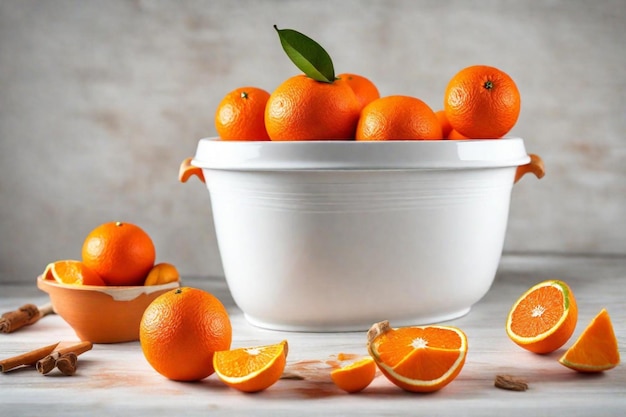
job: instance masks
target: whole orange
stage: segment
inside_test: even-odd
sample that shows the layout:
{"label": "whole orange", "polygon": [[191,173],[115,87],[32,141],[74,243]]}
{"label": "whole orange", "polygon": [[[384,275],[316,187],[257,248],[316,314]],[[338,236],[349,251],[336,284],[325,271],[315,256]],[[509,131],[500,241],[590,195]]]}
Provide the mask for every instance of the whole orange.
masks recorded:
{"label": "whole orange", "polygon": [[361,109],[374,100],[380,97],[379,91],[375,84],[369,79],[361,75],[349,73],[344,73],[337,76],[340,80],[344,80],[354,92],[361,105]]}
{"label": "whole orange", "polygon": [[169,379],[181,381],[198,381],[214,373],[213,358],[215,352],[230,349],[232,338],[232,328],[228,314],[222,303],[213,295],[203,290],[187,287],[182,287],[158,296],[148,307],[143,314],[140,326],[140,344],[145,357],[151,366],[159,373]]}
{"label": "whole orange", "polygon": [[148,273],[154,265],[156,254],[155,247],[151,238],[145,231],[135,224],[120,222],[108,222],[97,227],[88,234],[82,246],[82,261],[89,268],[98,274],[107,285],[119,286],[142,285]]}
{"label": "whole orange", "polygon": [[316,81],[304,75],[297,75],[286,80],[273,91],[268,100],[265,113],[265,125],[271,140],[277,141],[300,140],[341,140],[354,139],[356,126],[359,118],[360,104],[355,94],[347,83],[341,79],[330,83]]}
{"label": "whole orange", "polygon": [[434,112],[428,105],[418,98],[408,96],[396,95],[379,98],[369,103],[362,111],[357,127],[356,140],[378,141],[383,140],[425,140],[442,139],[442,129],[439,120]]}
{"label": "whole orange", "polygon": [[252,140],[257,141],[270,140],[265,127],[264,119],[265,107],[269,96],[268,92],[260,88],[248,86],[235,89],[224,96],[218,106],[215,116],[215,126],[219,137],[223,140]]}
{"label": "whole orange", "polygon": [[465,137],[482,139],[493,138],[500,138],[510,131],[516,123],[520,114],[521,100],[519,91],[513,79],[506,73],[496,68],[482,65],[468,67],[460,71],[449,81],[444,96],[444,110],[452,128]]}
{"label": "whole orange", "polygon": [[457,130],[453,129],[447,134],[446,139],[453,140],[465,140],[470,138],[460,134]]}
{"label": "whole orange", "polygon": [[447,139],[449,134],[453,130],[445,114],[445,110],[440,110],[435,112],[436,115],[440,123],[442,130],[442,138]]}

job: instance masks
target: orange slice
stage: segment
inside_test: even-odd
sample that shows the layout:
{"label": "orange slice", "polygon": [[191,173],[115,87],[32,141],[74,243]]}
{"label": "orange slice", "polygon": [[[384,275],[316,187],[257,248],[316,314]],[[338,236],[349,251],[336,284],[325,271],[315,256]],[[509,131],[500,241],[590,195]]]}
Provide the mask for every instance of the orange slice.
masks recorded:
{"label": "orange slice", "polygon": [[441,389],[457,377],[465,362],[467,350],[467,338],[463,331],[457,328],[449,326],[425,326],[405,327],[394,329],[390,327],[389,322],[385,321],[373,325],[368,334],[368,350],[381,371],[392,383],[406,390],[416,392],[431,392]]}
{"label": "orange slice", "polygon": [[570,288],[565,282],[558,280],[547,280],[535,285],[525,292],[513,305],[508,315],[506,325],[506,331],[511,340],[520,346],[532,352],[542,354],[552,352],[564,345],[569,339],[575,330],[578,314],[577,304],[573,293]]}
{"label": "orange slice", "polygon": [[620,356],[617,339],[615,335],[610,317],[606,309],[602,309],[594,319],[590,323],[576,341],[565,353],[559,360],[561,364],[577,371],[589,373],[606,371],[615,367],[620,363]]}
{"label": "orange slice", "polygon": [[269,387],[279,380],[285,368],[288,349],[288,344],[286,340],[279,343],[271,345],[242,348],[216,352],[213,358],[213,365],[218,378],[228,386],[246,392],[255,392],[263,390]]}
{"label": "orange slice", "polygon": [[86,285],[105,286],[106,284],[98,274],[92,270],[88,268],[85,264],[80,261],[74,260],[59,260],[51,263],[47,265],[43,274],[44,279],[53,280],[57,282],[67,284]]}
{"label": "orange slice", "polygon": [[332,380],[336,386],[345,391],[351,393],[359,392],[366,388],[373,380],[376,374],[376,364],[371,357],[367,357],[342,367],[333,370],[330,375]]}
{"label": "orange slice", "polygon": [[152,267],[145,280],[144,283],[145,286],[165,284],[171,282],[175,282],[179,280],[179,273],[175,266],[169,263],[159,263]]}

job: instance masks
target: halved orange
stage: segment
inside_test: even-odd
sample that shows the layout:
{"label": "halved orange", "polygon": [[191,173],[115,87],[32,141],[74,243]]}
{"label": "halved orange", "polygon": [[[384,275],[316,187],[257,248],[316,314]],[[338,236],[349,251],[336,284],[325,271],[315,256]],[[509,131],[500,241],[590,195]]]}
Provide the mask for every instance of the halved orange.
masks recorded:
{"label": "halved orange", "polygon": [[144,286],[157,285],[164,284],[177,281],[180,279],[180,275],[178,271],[175,266],[169,263],[162,262],[164,263],[155,264],[149,272],[144,282]]}
{"label": "halved orange", "polygon": [[288,342],[284,340],[279,343],[270,345],[241,348],[216,352],[213,358],[213,365],[218,378],[228,386],[246,392],[255,392],[263,390],[269,387],[279,380],[285,368],[288,349]]}
{"label": "halved orange", "polygon": [[349,364],[333,370],[330,375],[332,380],[336,386],[345,391],[351,393],[359,392],[366,388],[373,380],[376,374],[377,365],[371,357],[366,357]]}
{"label": "halved orange", "polygon": [[610,317],[606,309],[602,309],[594,319],[588,325],[576,341],[565,353],[558,361],[565,366],[580,372],[588,373],[605,371],[616,367],[620,362],[620,355],[617,341]]}
{"label": "halved orange", "polygon": [[50,263],[46,267],[43,274],[44,279],[53,280],[60,283],[82,285],[88,285],[105,286],[106,284],[98,274],[89,268],[83,263],[77,260],[61,260]]}
{"label": "halved orange", "polygon": [[575,329],[578,316],[577,304],[573,292],[565,282],[558,280],[546,280],[531,287],[514,303],[508,315],[506,323],[506,331],[511,340],[520,346],[532,352],[542,354],[554,351],[562,346],[569,340]]}
{"label": "halved orange", "polygon": [[457,377],[465,362],[467,351],[467,338],[464,332],[455,327],[438,325],[391,328],[388,321],[383,321],[372,326],[368,333],[368,350],[381,371],[392,383],[406,390],[416,392],[431,392],[441,389]]}

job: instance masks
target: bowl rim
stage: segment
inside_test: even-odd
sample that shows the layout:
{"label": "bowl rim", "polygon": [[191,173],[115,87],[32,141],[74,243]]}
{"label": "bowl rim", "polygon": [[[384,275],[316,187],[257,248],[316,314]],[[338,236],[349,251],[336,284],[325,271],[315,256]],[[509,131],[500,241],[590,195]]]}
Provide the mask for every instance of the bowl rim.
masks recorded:
{"label": "bowl rim", "polygon": [[84,285],[68,284],[44,279],[42,274],[37,277],[37,286],[46,293],[45,287],[48,286],[71,290],[82,291],[100,292],[108,295],[117,301],[128,301],[136,298],[143,294],[149,295],[155,292],[177,288],[181,285],[180,280],[163,284],[144,286],[106,286]]}
{"label": "bowl rim", "polygon": [[531,160],[525,148],[523,139],[518,137],[508,137],[497,139],[362,141],[346,140],[310,141],[225,141],[215,137],[207,137],[199,140],[191,165],[204,169],[249,171],[318,170],[409,170],[513,167],[527,164]]}

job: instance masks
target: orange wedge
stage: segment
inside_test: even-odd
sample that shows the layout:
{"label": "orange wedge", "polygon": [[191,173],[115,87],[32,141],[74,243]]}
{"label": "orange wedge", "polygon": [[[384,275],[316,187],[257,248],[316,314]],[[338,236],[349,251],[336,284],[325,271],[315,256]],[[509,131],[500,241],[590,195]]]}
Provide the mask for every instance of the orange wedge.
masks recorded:
{"label": "orange wedge", "polygon": [[513,305],[508,315],[506,323],[506,331],[511,340],[520,346],[532,352],[542,354],[554,351],[562,346],[569,340],[575,329],[578,316],[577,304],[573,293],[570,288],[565,282],[558,280],[548,280],[535,285],[525,292]]}
{"label": "orange wedge", "polygon": [[576,341],[565,353],[559,360],[560,363],[567,367],[580,372],[590,373],[606,371],[615,367],[620,363],[620,355],[617,341],[609,314],[606,309],[602,309],[594,319],[590,323]]}
{"label": "orange wedge", "polygon": [[330,375],[332,380],[336,386],[345,391],[351,393],[359,392],[366,388],[373,380],[376,374],[376,364],[371,357],[367,357],[342,367],[333,370]]}
{"label": "orange wedge", "polygon": [[288,344],[285,340],[279,343],[271,345],[250,347],[216,352],[213,358],[213,365],[218,378],[227,385],[244,392],[257,392],[268,388],[280,379],[285,368],[288,349]]}
{"label": "orange wedge", "polygon": [[457,328],[449,326],[417,326],[413,327],[391,328],[388,321],[373,324],[368,333],[368,350],[381,371],[392,383],[406,390],[416,392],[431,392],[439,390],[455,379],[460,372],[465,362],[467,350],[467,338],[463,331]]}
{"label": "orange wedge", "polygon": [[179,273],[175,266],[169,263],[161,263],[154,265],[148,274],[144,282],[144,286],[157,285],[164,284],[178,281],[180,277]]}
{"label": "orange wedge", "polygon": [[53,280],[57,282],[67,284],[86,285],[105,286],[106,284],[98,274],[92,270],[88,268],[85,264],[80,261],[74,260],[59,260],[51,263],[47,265],[43,274],[44,279]]}

